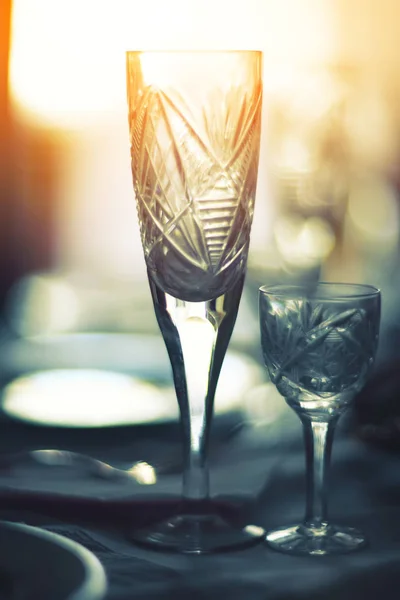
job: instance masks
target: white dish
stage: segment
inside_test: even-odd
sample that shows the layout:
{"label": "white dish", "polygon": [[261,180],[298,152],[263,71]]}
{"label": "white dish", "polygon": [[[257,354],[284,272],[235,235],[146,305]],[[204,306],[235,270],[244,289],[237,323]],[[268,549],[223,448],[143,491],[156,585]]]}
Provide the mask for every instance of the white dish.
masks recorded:
{"label": "white dish", "polygon": [[38,528],[25,525],[0,521],[0,600],[70,600],[102,600],[106,593],[106,580],[103,568],[97,558],[89,551],[78,544],[61,536]]}
{"label": "white dish", "polygon": [[[99,427],[172,421],[178,419],[178,405],[172,383],[171,367],[162,340],[153,336],[92,335],[86,336],[72,335],[13,342],[6,351],[8,366],[6,372],[24,373],[16,377],[3,389],[2,406],[5,413],[15,419],[43,425],[66,427]],[[250,358],[228,350],[221,372],[215,400],[215,414],[222,414],[243,409],[243,399],[247,392],[262,381],[263,374],[258,364]]]}

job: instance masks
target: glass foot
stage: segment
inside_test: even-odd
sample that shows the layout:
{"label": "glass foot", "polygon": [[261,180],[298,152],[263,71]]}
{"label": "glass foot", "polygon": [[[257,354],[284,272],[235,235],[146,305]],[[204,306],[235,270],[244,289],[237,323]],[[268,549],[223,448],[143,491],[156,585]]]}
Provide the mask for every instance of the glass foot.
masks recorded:
{"label": "glass foot", "polygon": [[366,539],[361,532],[353,528],[335,525],[331,524],[317,528],[306,527],[305,525],[296,525],[285,528],[281,528],[270,532],[266,535],[267,544],[274,550],[289,554],[298,555],[328,555],[343,554],[360,549],[366,545]]}
{"label": "glass foot", "polygon": [[250,525],[241,529],[230,524],[218,515],[190,515],[176,516],[168,520],[153,524],[147,528],[135,531],[130,534],[130,538],[138,544],[148,546],[154,549],[191,554],[204,554],[220,552],[243,548],[253,545],[266,538],[264,528],[254,525]]}

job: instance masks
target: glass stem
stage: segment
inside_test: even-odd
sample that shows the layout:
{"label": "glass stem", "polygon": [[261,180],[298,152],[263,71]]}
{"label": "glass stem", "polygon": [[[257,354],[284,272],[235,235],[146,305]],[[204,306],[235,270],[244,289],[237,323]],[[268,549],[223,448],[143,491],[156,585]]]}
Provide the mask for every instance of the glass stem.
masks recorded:
{"label": "glass stem", "polygon": [[332,419],[326,422],[315,421],[305,416],[302,417],[304,435],[306,459],[306,511],[304,523],[306,527],[313,528],[317,528],[325,527],[328,522],[327,501],[329,468],[333,437],[337,419]]}
{"label": "glass stem", "polygon": [[170,358],[182,425],[184,450],[183,499],[187,502],[206,502],[209,498],[208,444],[216,387],[225,355],[235,323],[244,281],[243,276],[229,292],[213,300],[202,302],[191,302],[178,299],[163,292],[149,276],[149,280],[157,319]]}

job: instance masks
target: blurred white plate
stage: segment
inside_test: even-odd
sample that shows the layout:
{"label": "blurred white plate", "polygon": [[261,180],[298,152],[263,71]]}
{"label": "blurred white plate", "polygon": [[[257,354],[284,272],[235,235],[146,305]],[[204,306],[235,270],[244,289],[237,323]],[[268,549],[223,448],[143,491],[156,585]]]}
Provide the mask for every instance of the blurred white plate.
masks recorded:
{"label": "blurred white plate", "polygon": [[[16,371],[24,374],[15,378],[3,391],[2,406],[5,413],[13,418],[44,425],[71,427],[97,427],[164,422],[178,419],[178,406],[172,382],[171,368],[163,342],[154,336],[110,335],[91,334],[87,335],[72,335],[15,342],[7,350],[8,372]],[[222,414],[243,409],[243,399],[247,392],[262,381],[263,372],[255,361],[238,353],[228,352],[223,365],[217,389],[215,404],[215,414]],[[129,370],[129,375],[120,371]]]}
{"label": "blurred white plate", "polygon": [[89,551],[78,544],[61,536],[33,527],[14,523],[0,522],[0,600],[102,600],[106,593],[106,580],[103,568],[97,558]]}

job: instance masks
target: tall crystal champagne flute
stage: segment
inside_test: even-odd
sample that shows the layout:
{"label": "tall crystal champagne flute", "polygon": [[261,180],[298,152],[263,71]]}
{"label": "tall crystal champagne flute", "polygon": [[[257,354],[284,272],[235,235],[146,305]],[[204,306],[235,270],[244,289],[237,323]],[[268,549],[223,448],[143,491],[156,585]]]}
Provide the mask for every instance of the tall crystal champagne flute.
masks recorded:
{"label": "tall crystal champagne flute", "polygon": [[127,81],[132,170],[143,249],[156,317],[170,358],[182,425],[185,462],[183,477],[183,500],[180,515],[133,534],[137,541],[182,552],[203,553],[251,544],[263,534],[263,529],[251,526],[241,529],[232,526],[219,516],[210,500],[207,449],[216,386],[236,318],[244,281],[256,187],[259,151],[262,89],[260,52],[135,52],[127,52]]}
{"label": "tall crystal champagne flute", "polygon": [[307,499],[304,522],[269,532],[266,540],[273,549],[292,554],[309,555],[339,554],[355,550],[365,545],[365,537],[360,531],[333,523],[327,517],[327,477],[334,429],[339,417],[364,385],[371,370],[377,348],[380,318],[380,291],[372,286],[354,284],[320,283],[310,288],[293,285],[263,286],[260,290],[259,296],[261,339],[264,359],[272,381],[290,406],[299,416],[303,424],[306,453]]}

